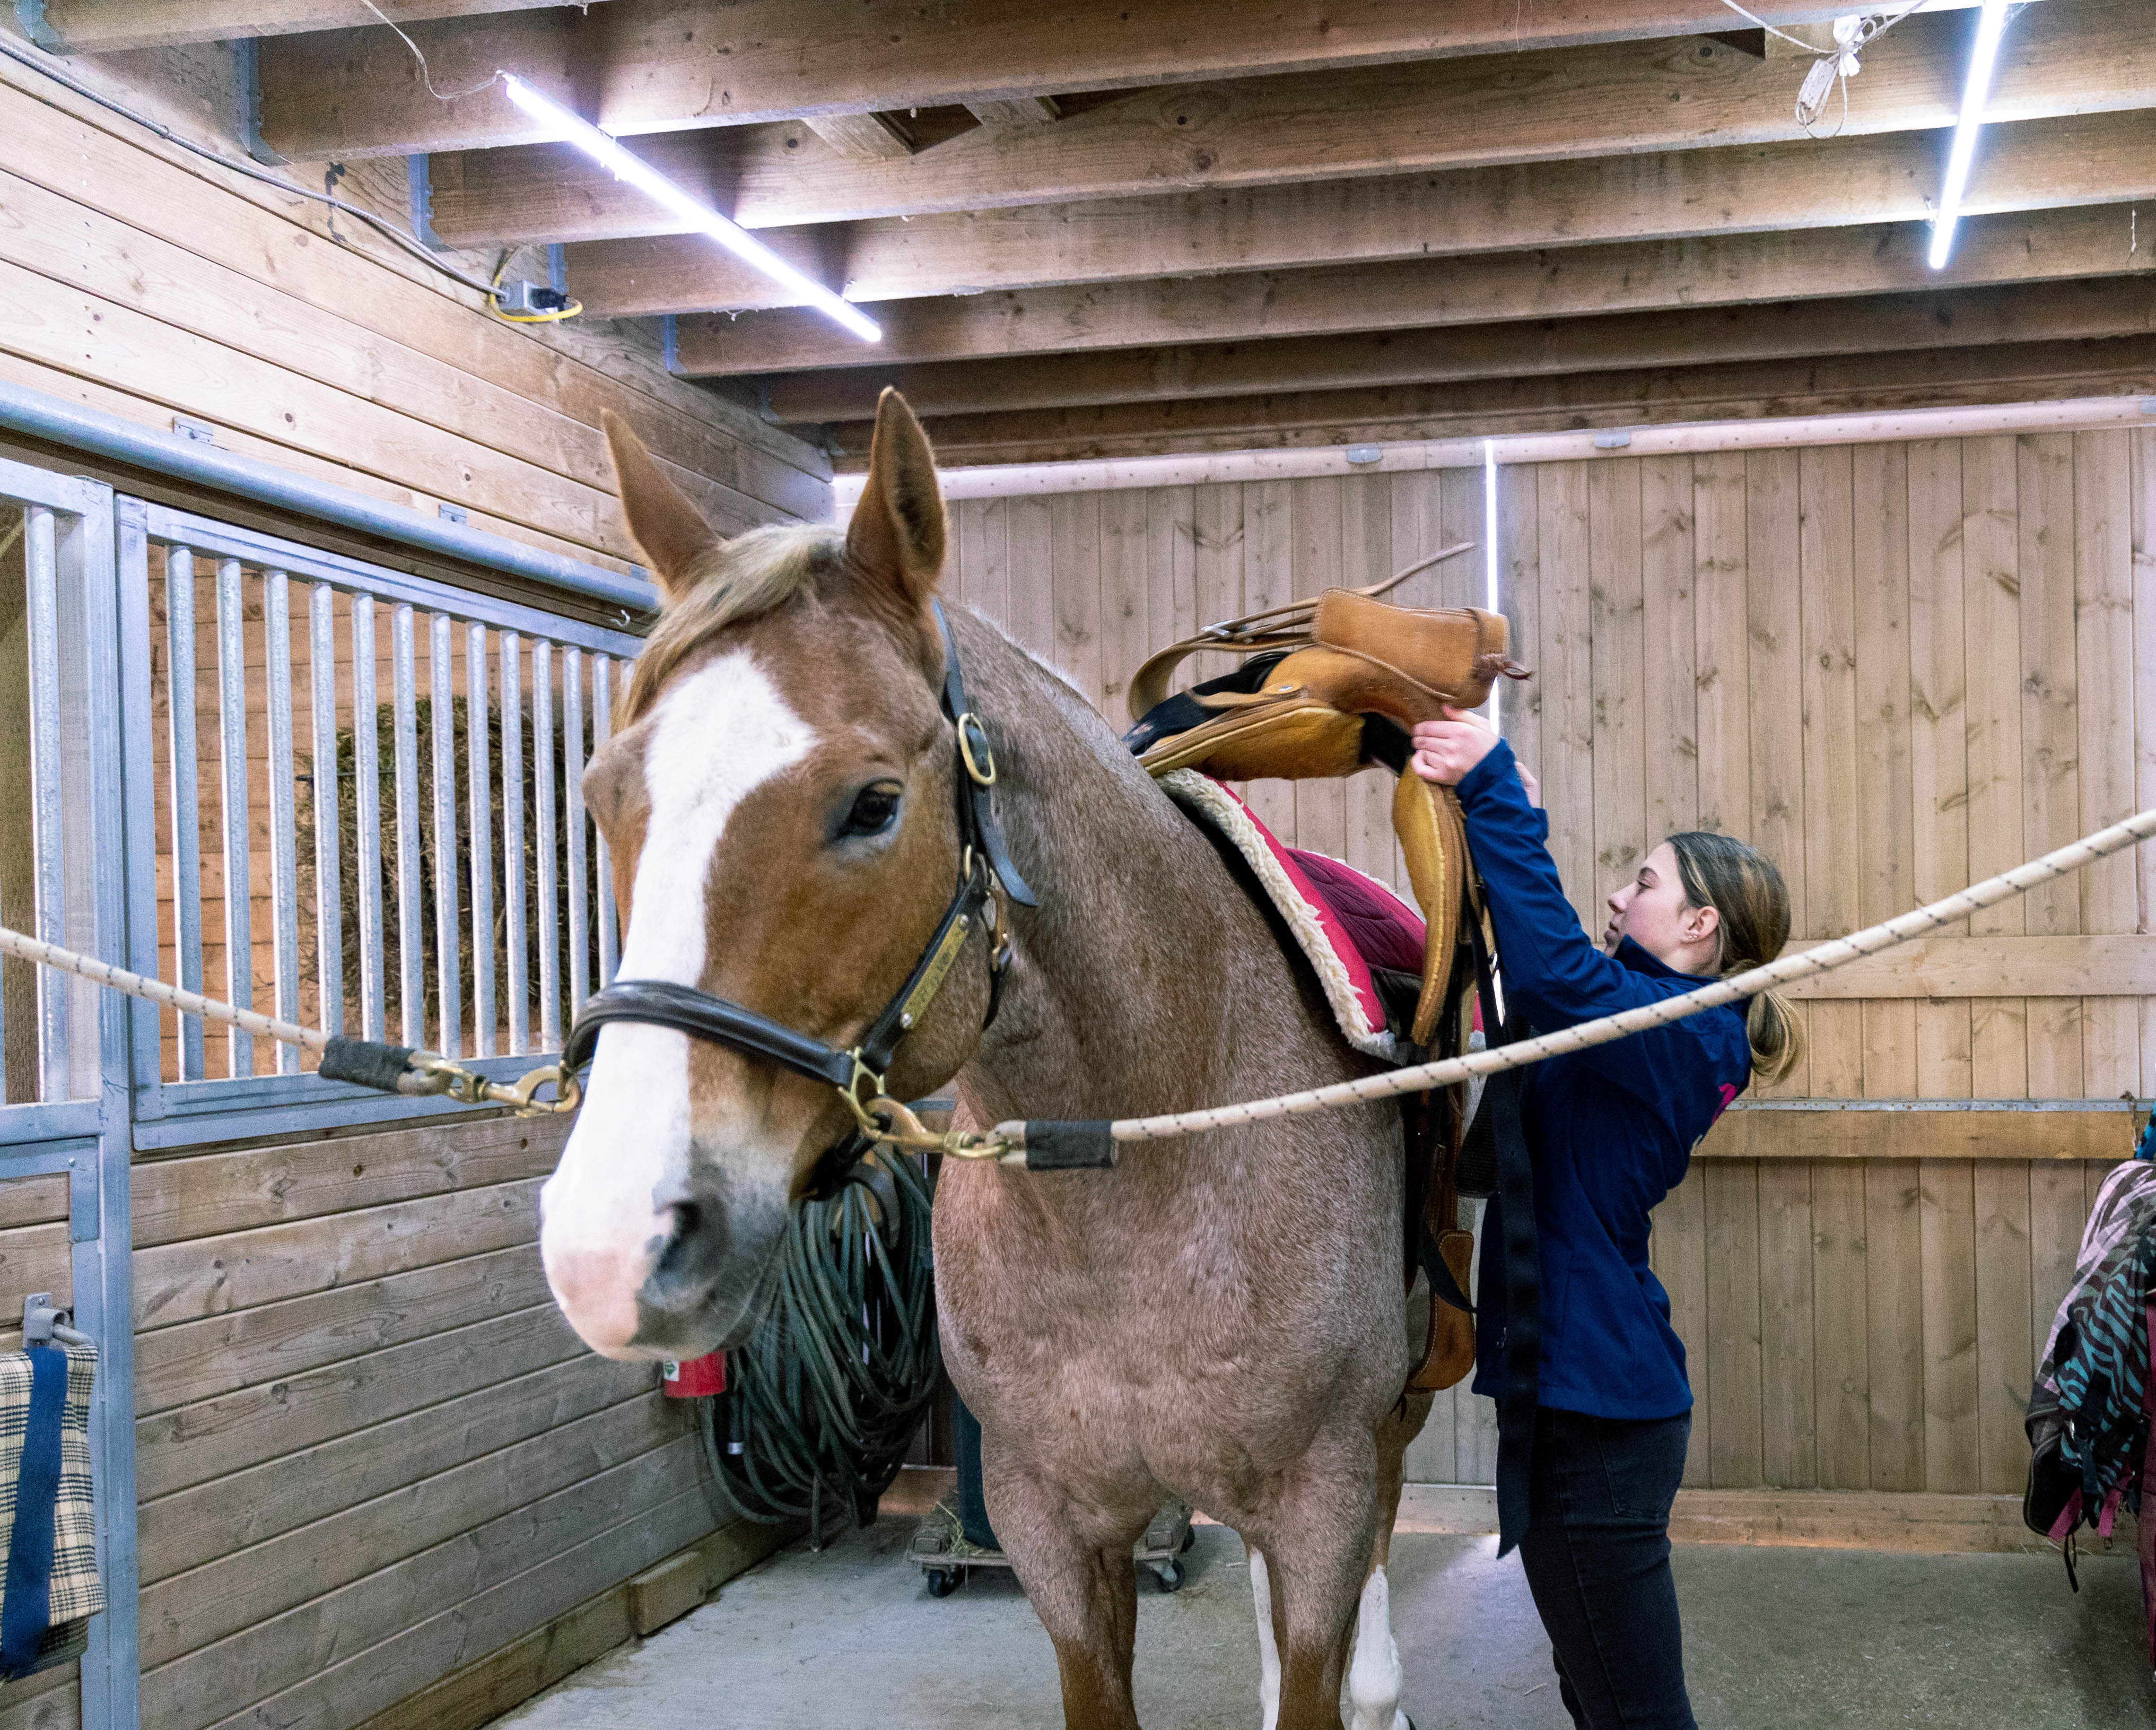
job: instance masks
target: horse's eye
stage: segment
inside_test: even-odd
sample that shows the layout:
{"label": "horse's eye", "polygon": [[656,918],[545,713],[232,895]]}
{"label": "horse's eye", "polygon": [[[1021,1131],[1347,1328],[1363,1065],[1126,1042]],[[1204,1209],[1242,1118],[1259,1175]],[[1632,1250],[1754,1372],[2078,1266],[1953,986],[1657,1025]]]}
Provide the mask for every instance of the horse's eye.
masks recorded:
{"label": "horse's eye", "polygon": [[901,800],[900,788],[886,785],[876,785],[863,789],[857,796],[840,829],[841,837],[869,836],[882,833],[889,828],[895,819]]}

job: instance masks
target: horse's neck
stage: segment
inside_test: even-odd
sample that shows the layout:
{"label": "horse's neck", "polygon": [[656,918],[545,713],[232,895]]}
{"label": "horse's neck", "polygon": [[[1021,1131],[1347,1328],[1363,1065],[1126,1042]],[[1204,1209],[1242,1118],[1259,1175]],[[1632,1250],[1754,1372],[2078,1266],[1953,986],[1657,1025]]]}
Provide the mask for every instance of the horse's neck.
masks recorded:
{"label": "horse's neck", "polygon": [[[1188,819],[1153,787],[1101,717],[1075,690],[998,634],[983,631],[967,640],[968,676],[995,725],[1001,770],[998,806],[1004,824],[1041,905],[1026,916],[1002,1013],[962,1081],[970,1105],[994,1122],[1004,1117],[1114,1117],[1223,1102],[1228,1089],[1345,1074],[1347,1050],[1306,1009],[1299,982],[1265,923]],[[1266,1038],[1238,1040],[1229,1023],[1235,1016],[1265,1024]]]}

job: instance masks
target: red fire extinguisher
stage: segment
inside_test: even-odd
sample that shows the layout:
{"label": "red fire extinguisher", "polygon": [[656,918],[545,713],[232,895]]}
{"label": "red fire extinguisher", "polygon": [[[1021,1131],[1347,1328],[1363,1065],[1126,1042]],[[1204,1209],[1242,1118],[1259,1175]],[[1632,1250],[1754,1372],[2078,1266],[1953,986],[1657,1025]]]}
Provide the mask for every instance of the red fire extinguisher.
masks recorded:
{"label": "red fire extinguisher", "polygon": [[726,1353],[719,1351],[690,1361],[662,1361],[662,1389],[668,1396],[684,1399],[704,1397],[724,1393],[726,1388]]}

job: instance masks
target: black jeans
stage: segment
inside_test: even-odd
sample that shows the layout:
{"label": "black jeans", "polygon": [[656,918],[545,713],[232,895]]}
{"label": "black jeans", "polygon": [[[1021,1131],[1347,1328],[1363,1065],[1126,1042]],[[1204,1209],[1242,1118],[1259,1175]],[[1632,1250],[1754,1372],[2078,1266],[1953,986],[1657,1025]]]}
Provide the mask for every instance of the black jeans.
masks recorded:
{"label": "black jeans", "polygon": [[1531,1524],[1519,1548],[1533,1599],[1552,1644],[1563,1702],[1580,1730],[1697,1730],[1684,1682],[1679,1611],[1670,1563],[1668,1519],[1684,1466],[1690,1429],[1689,1414],[1664,1419],[1615,1420],[1544,1408],[1537,1413],[1531,1480]]}

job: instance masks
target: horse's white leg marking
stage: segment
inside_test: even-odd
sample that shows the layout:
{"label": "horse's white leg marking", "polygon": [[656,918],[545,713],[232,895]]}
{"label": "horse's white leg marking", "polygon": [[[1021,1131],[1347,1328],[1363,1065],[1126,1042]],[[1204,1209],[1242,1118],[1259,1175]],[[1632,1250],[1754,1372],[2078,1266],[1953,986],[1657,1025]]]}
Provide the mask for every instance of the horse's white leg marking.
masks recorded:
{"label": "horse's white leg marking", "polygon": [[1275,1730],[1278,1717],[1281,1668],[1275,1635],[1267,1566],[1263,1553],[1253,1547],[1249,1553],[1261,1661],[1260,1687],[1261,1711],[1261,1730]]}
{"label": "horse's white leg marking", "polygon": [[[602,1029],[578,1126],[542,1194],[542,1257],[556,1299],[580,1335],[600,1352],[625,1348],[637,1328],[636,1296],[649,1271],[651,1246],[671,1229],[655,1200],[686,1181],[690,1137],[688,1037],[670,1029],[613,1023]],[[699,984],[706,963],[706,882],[711,860],[735,809],[752,790],[806,757],[816,737],[745,648],[719,657],[673,687],[659,703],[642,767],[650,815],[634,878],[631,921],[620,956],[619,977]]]}
{"label": "horse's white leg marking", "polygon": [[1373,1570],[1362,1594],[1348,1681],[1353,1730],[1406,1730],[1408,1720],[1398,1709],[1404,1677],[1390,1625],[1389,1587],[1385,1569],[1381,1566]]}

